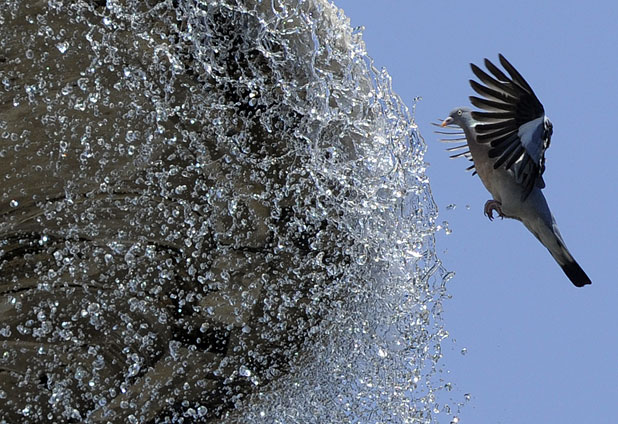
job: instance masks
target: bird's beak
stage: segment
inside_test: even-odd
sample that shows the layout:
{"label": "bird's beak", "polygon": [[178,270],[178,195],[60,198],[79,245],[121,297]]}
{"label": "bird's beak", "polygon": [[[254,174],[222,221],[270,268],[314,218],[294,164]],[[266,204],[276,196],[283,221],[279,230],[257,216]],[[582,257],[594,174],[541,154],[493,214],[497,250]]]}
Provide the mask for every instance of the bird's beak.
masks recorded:
{"label": "bird's beak", "polygon": [[453,118],[449,117],[447,117],[441,124],[440,126],[443,127],[450,125],[453,121]]}

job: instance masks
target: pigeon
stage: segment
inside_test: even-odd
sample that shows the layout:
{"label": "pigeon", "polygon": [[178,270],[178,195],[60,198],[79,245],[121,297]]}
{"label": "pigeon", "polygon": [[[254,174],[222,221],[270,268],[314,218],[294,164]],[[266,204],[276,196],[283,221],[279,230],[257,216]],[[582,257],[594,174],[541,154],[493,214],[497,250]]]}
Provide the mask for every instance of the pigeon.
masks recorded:
{"label": "pigeon", "polygon": [[502,218],[511,218],[521,221],[526,227],[547,249],[573,284],[580,288],[592,282],[569,252],[562,237],[542,191],[546,187],[542,176],[545,169],[545,152],[550,144],[553,127],[544,110],[543,106],[528,83],[506,58],[500,54],[499,60],[506,73],[486,58],[484,62],[488,72],[471,63],[472,71],[479,81],[470,80],[471,87],[479,96],[471,96],[470,101],[479,111],[464,107],[455,108],[438,126],[452,130],[438,133],[457,136],[442,141],[466,141],[461,145],[446,150],[452,151],[465,150],[450,157],[466,157],[474,163],[467,169],[477,174],[494,199],[486,201],[484,214],[492,221],[494,211]]}

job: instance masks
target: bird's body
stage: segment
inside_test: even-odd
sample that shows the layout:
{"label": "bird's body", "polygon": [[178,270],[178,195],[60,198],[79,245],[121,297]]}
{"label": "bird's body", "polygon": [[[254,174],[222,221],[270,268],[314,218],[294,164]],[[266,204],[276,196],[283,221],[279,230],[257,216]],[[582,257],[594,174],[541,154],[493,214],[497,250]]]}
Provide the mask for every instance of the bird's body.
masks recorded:
{"label": "bird's body", "polygon": [[[466,137],[468,147],[474,163],[474,168],[485,187],[490,193],[495,201],[501,203],[501,211],[504,217],[512,218],[521,220],[519,217],[526,215],[526,208],[533,207],[528,199],[522,202],[521,199],[524,193],[523,187],[519,184],[513,171],[505,169],[504,167],[494,168],[492,161],[482,159],[488,157],[490,149],[489,145],[477,142],[475,133],[467,128],[473,129],[478,123],[470,117],[469,124],[464,130]],[[544,197],[540,189],[535,186],[530,194],[535,200],[539,196]],[[465,114],[470,112],[462,108],[459,109],[463,109]]]}
{"label": "bird's body", "polygon": [[550,252],[574,285],[580,287],[592,282],[576,262],[566,247],[542,191],[545,186],[542,176],[545,166],[545,151],[549,145],[552,133],[552,124],[545,115],[543,107],[530,87],[521,76],[501,54],[500,61],[509,74],[510,78],[487,60],[485,62],[493,77],[472,64],[473,71],[486,86],[471,80],[472,87],[485,98],[471,97],[471,102],[485,111],[477,112],[463,107],[453,110],[441,126],[457,125],[464,131],[466,144],[453,149],[467,147],[469,151],[454,156],[466,155],[474,162],[473,168],[493,198],[485,204],[485,213],[491,220],[495,209],[501,217],[513,218],[521,221]]}

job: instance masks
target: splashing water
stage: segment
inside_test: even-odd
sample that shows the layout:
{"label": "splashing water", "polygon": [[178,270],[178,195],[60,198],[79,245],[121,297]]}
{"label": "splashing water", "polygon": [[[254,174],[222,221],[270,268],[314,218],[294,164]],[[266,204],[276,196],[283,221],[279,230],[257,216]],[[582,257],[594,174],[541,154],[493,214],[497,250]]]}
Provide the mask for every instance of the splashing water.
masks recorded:
{"label": "splashing water", "polygon": [[0,201],[0,412],[7,422],[73,421],[106,422],[375,422],[428,423],[459,408],[443,391],[441,341],[449,336],[440,318],[448,275],[435,255],[436,211],[422,161],[425,147],[404,103],[392,92],[388,73],[374,69],[360,37],[338,9],[324,0],[186,1],[28,1],[0,0],[0,163],[3,174]]}

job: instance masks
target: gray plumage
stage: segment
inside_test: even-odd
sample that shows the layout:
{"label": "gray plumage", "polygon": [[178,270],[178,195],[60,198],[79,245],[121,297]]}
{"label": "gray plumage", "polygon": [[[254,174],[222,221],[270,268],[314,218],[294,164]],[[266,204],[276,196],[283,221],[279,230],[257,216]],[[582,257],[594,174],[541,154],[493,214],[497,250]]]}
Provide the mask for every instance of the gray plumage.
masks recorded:
{"label": "gray plumage", "polygon": [[466,141],[465,144],[448,149],[452,151],[468,149],[451,157],[465,156],[474,163],[468,170],[474,169],[493,198],[485,204],[485,213],[491,221],[495,210],[502,217],[512,218],[521,221],[549,251],[575,286],[580,287],[592,283],[588,277],[569,252],[560,233],[542,191],[545,186],[542,176],[545,169],[545,151],[549,146],[552,133],[552,124],[545,114],[544,108],[529,85],[521,75],[503,56],[499,55],[500,62],[508,75],[485,58],[485,63],[488,73],[471,63],[472,71],[481,82],[470,80],[471,87],[481,96],[470,96],[471,104],[482,110],[476,111],[463,107],[454,109],[440,126],[450,128],[461,127],[463,135],[459,132],[440,132],[457,137],[442,141]]}

